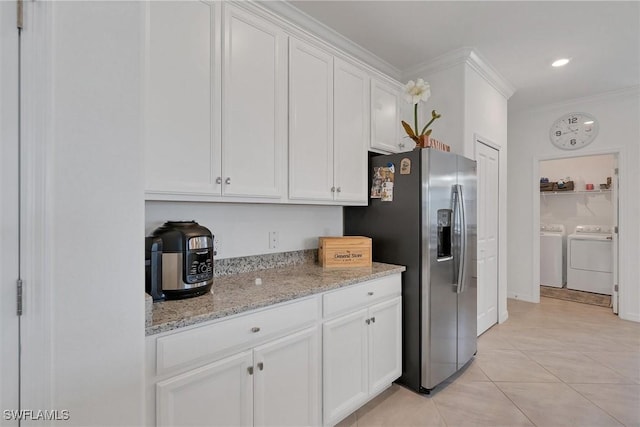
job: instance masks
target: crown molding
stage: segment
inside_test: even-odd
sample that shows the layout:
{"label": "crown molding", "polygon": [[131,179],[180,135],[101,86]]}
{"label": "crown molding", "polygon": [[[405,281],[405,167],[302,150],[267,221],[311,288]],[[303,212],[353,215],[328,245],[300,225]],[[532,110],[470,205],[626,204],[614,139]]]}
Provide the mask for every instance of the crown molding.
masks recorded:
{"label": "crown molding", "polygon": [[565,108],[574,109],[576,104],[582,104],[598,102],[602,102],[619,98],[634,96],[640,101],[640,85],[634,85],[593,95],[566,100],[555,103],[518,110],[509,110],[508,115],[517,115],[525,113],[533,113],[542,112]]}
{"label": "crown molding", "polygon": [[276,1],[257,1],[253,2],[279,16],[348,54],[354,57],[394,79],[399,80],[402,75],[401,70],[334,30],[305,13],[291,4],[284,0]]}
{"label": "crown molding", "polygon": [[496,70],[478,51],[471,47],[462,47],[406,69],[403,73],[404,80],[414,77],[421,74],[433,74],[459,65],[466,64],[486,81],[508,100],[512,96],[515,91],[513,85]]}

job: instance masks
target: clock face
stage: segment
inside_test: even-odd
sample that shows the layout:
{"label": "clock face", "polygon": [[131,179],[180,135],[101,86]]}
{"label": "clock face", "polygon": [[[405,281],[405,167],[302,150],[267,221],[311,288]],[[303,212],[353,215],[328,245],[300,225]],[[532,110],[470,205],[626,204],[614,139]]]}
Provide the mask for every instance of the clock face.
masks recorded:
{"label": "clock face", "polygon": [[589,114],[585,113],[569,113],[557,119],[551,127],[549,132],[549,136],[552,143],[560,149],[569,150],[574,150],[579,149],[591,143],[598,133],[599,128],[596,118]]}

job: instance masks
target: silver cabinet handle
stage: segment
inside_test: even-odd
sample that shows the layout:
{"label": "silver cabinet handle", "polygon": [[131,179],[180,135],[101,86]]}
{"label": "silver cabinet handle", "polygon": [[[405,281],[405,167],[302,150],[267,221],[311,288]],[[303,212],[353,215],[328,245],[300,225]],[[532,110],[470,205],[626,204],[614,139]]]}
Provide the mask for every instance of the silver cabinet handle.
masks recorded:
{"label": "silver cabinet handle", "polygon": [[341,187],[337,187],[336,191],[339,193],[341,192]]}
{"label": "silver cabinet handle", "polygon": [[220,184],[222,183],[222,179],[221,177],[217,177],[215,182],[217,183],[215,184]]}
{"label": "silver cabinet handle", "polygon": [[331,190],[330,190],[332,193],[336,191],[336,188],[335,187],[331,187]]}
{"label": "silver cabinet handle", "polygon": [[264,367],[263,362],[259,362],[257,365],[258,369],[261,371],[262,371]]}
{"label": "silver cabinet handle", "polygon": [[370,291],[368,293],[369,296],[373,296],[374,294],[374,292]]}
{"label": "silver cabinet handle", "polygon": [[254,368],[252,367],[254,366],[251,366],[247,368],[249,375],[253,375]]}
{"label": "silver cabinet handle", "polygon": [[375,323],[375,317],[372,317],[371,320],[372,323]]}
{"label": "silver cabinet handle", "polygon": [[256,333],[260,331],[260,328],[258,327],[253,327],[252,329],[251,327],[251,332]]}
{"label": "silver cabinet handle", "polygon": [[370,319],[366,319],[365,321],[367,325],[371,323],[371,320]]}
{"label": "silver cabinet handle", "polygon": [[229,177],[228,176],[225,180],[225,184],[231,184],[231,178]]}

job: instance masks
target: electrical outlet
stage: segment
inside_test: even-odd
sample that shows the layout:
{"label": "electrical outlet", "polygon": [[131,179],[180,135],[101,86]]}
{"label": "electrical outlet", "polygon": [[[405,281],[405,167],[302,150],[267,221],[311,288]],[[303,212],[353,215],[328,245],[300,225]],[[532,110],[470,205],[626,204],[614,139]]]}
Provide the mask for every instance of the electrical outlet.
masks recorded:
{"label": "electrical outlet", "polygon": [[275,249],[278,247],[279,241],[279,233],[276,231],[273,231],[269,232],[269,249]]}
{"label": "electrical outlet", "polygon": [[220,240],[218,237],[214,237],[214,243],[213,241],[214,249],[214,256],[216,256],[220,255],[222,251],[221,249],[221,245]]}

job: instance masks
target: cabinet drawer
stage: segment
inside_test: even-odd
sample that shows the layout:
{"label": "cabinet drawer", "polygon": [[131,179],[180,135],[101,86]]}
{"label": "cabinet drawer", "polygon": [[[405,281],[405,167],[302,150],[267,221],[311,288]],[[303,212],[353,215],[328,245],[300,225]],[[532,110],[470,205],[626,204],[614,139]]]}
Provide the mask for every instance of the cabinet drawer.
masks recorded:
{"label": "cabinet drawer", "polygon": [[254,312],[227,320],[162,337],[157,340],[156,374],[159,375],[215,359],[233,351],[238,351],[252,346],[267,338],[273,338],[290,331],[301,328],[316,322],[318,313],[318,303],[316,297],[296,302],[282,305],[257,312]]}
{"label": "cabinet drawer", "polygon": [[355,285],[342,289],[328,293],[323,296],[323,316],[327,317],[364,306],[380,300],[401,295],[401,274],[396,274],[389,276],[372,280],[359,285]]}

